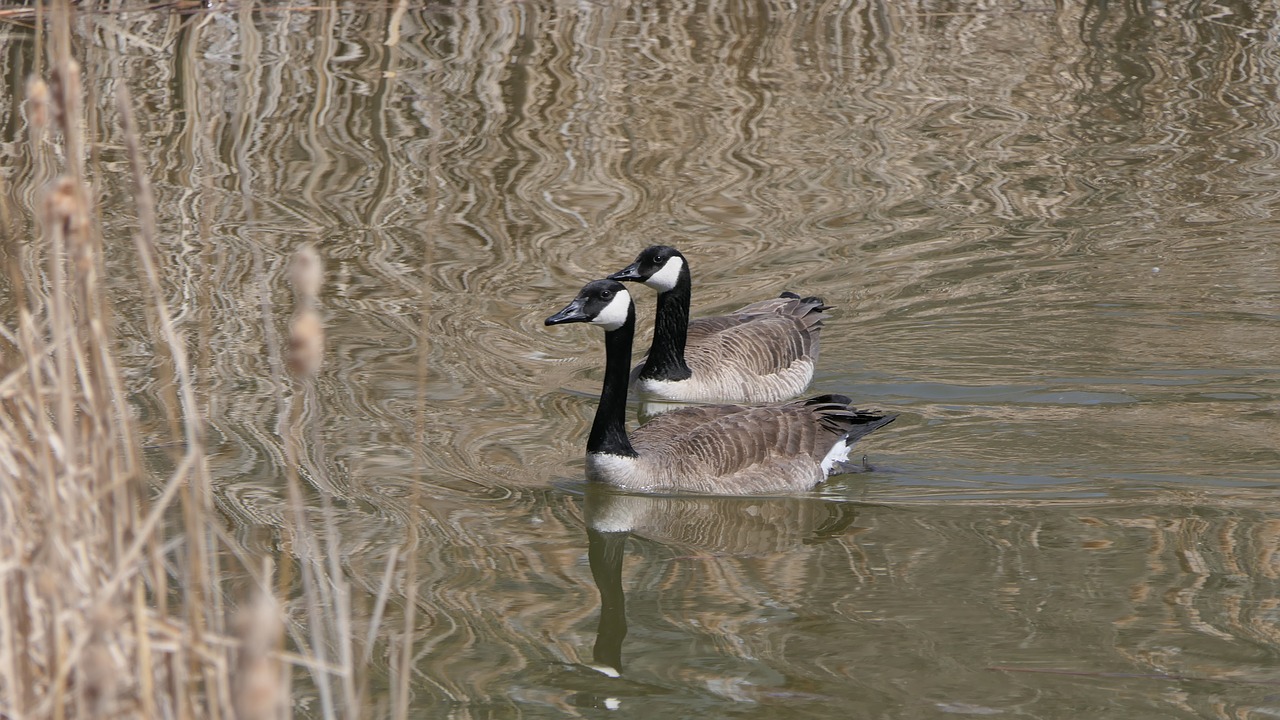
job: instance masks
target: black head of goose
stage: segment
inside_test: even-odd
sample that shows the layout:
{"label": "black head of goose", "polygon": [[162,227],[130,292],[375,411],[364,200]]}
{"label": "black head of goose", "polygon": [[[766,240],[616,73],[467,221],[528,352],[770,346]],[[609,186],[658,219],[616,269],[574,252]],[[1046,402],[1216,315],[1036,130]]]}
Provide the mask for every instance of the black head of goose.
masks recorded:
{"label": "black head of goose", "polygon": [[819,297],[803,298],[787,291],[779,297],[748,305],[726,315],[690,320],[691,278],[687,258],[675,248],[656,244],[642,251],[631,265],[608,277],[613,280],[641,282],[658,291],[654,338],[647,357],[632,379],[637,390],[651,397],[684,402],[777,402],[799,395],[811,382],[819,349],[819,333],[828,308]]}
{"label": "black head of goose", "polygon": [[587,445],[587,478],[631,491],[736,494],[805,491],[832,475],[848,471],[848,451],[858,438],[893,421],[896,416],[858,410],[842,395],[825,395],[773,406],[705,405],[680,409],[657,417],[628,435],[626,428],[626,402],[631,352],[635,329],[635,307],[624,285],[606,278],[587,283],[571,303],[544,321],[548,325],[577,322],[596,324],[605,330],[606,362],[603,387]]}

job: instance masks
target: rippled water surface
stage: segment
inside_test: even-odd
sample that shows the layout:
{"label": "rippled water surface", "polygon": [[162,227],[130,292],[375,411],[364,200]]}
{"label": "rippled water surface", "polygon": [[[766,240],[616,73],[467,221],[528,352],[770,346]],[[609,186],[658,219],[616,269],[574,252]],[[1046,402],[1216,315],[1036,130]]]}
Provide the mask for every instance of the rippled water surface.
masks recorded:
{"label": "rippled water surface", "polygon": [[[416,602],[412,699],[419,717],[936,717],[941,716],[1262,718],[1280,716],[1280,182],[1280,19],[1271,3],[542,3],[304,6],[223,5],[186,15],[164,10],[81,14],[76,31],[86,73],[93,159],[125,364],[139,416],[157,444],[167,442],[168,377],[154,354],[130,269],[135,216],[111,88],[125,82],[138,104],[159,211],[170,299],[189,338],[207,417],[218,508],[246,555],[285,556],[282,428],[301,432],[305,480],[337,504],[343,566],[361,604],[370,605],[392,560],[390,627]],[[826,328],[814,391],[841,392],[901,417],[859,444],[872,467],[800,498],[622,498],[587,491],[580,461],[604,363],[600,334],[584,326],[542,327],[585,281],[619,269],[654,240],[679,246],[691,260],[696,315],[723,311],[791,289],[838,306]],[[302,244],[315,243],[326,265],[327,360],[317,383],[289,391],[297,414],[280,416],[268,348],[285,329],[292,306],[287,261]],[[20,88],[36,54],[28,22],[0,25],[7,82],[1,113],[6,207],[23,218],[55,165],[56,150],[27,148]],[[311,686],[298,683],[298,712],[317,714]],[[637,290],[641,329],[651,324],[652,292]]]}

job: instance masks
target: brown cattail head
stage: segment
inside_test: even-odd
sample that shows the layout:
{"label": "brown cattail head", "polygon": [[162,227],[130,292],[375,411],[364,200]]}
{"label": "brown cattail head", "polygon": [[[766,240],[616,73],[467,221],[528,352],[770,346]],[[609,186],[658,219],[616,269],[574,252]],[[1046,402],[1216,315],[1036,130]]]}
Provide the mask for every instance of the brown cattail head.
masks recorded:
{"label": "brown cattail head", "polygon": [[235,693],[236,717],[246,720],[271,720],[282,717],[289,701],[289,688],[278,653],[283,632],[278,606],[274,598],[266,592],[258,591],[251,602],[238,613],[235,622],[235,630],[241,644],[235,671]]}
{"label": "brown cattail head", "polygon": [[75,234],[88,219],[87,209],[83,207],[82,199],[72,178],[64,175],[54,180],[46,197],[46,222],[51,227],[61,227],[63,232],[69,236]]}
{"label": "brown cattail head", "polygon": [[305,245],[295,254],[291,268],[291,279],[295,293],[296,311],[290,327],[289,354],[289,364],[291,371],[300,376],[314,376],[319,370],[323,361],[324,341],[324,328],[316,307],[323,279],[322,261],[313,246]]}
{"label": "brown cattail head", "polygon": [[307,306],[297,310],[290,327],[289,364],[291,371],[300,376],[313,376],[319,371],[323,361],[324,345],[324,328],[318,312],[313,307]]}
{"label": "brown cattail head", "polygon": [[89,714],[93,716],[106,716],[116,697],[119,672],[111,651],[112,633],[120,621],[120,609],[104,604],[95,609],[89,616],[90,640],[79,667],[80,673],[78,684],[83,692]]}
{"label": "brown cattail head", "polygon": [[50,91],[47,83],[43,79],[33,76],[28,80],[26,92],[28,103],[29,120],[38,137],[47,129],[49,122],[49,115]]}
{"label": "brown cattail head", "polygon": [[94,642],[85,649],[79,665],[78,685],[83,692],[87,711],[90,716],[104,717],[115,699],[117,670],[109,648],[104,643]]}
{"label": "brown cattail head", "polygon": [[60,597],[63,589],[63,584],[60,578],[52,570],[44,569],[36,576],[36,584],[37,590],[42,597],[46,599],[51,599]]}
{"label": "brown cattail head", "polygon": [[311,304],[316,302],[321,290],[323,279],[323,266],[319,255],[312,245],[305,245],[298,250],[294,257],[291,269],[291,279],[299,304]]}
{"label": "brown cattail head", "polygon": [[80,80],[80,65],[73,59],[67,58],[64,64],[54,66],[51,77],[54,100],[55,121],[65,134],[72,130],[70,123],[79,122],[81,109],[80,108],[81,89]]}

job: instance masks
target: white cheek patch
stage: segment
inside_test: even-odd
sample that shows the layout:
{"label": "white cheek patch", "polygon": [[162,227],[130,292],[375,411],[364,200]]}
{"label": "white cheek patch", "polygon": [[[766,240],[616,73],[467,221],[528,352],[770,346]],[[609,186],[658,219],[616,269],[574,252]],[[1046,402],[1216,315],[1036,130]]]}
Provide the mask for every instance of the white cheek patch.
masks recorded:
{"label": "white cheek patch", "polygon": [[602,326],[605,330],[610,331],[616,330],[624,325],[627,319],[631,303],[630,295],[624,290],[618,290],[613,300],[599,313],[592,319],[590,323]]}
{"label": "white cheek patch", "polygon": [[660,292],[665,292],[674,288],[679,280],[680,273],[684,265],[683,257],[673,256],[664,264],[662,269],[645,281],[646,285]]}

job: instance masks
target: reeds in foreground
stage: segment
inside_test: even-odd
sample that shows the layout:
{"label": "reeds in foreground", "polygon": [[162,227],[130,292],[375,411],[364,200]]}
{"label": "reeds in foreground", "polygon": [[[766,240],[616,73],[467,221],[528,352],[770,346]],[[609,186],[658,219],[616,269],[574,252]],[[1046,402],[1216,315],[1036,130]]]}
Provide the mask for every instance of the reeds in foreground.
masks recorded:
{"label": "reeds in foreground", "polygon": [[[64,2],[54,8],[49,47],[50,82],[34,78],[27,86],[28,143],[34,157],[48,144],[59,144],[64,166],[38,199],[38,237],[16,238],[13,219],[1,216],[7,277],[17,306],[14,326],[0,326],[0,718],[279,718],[291,715],[290,678],[295,662],[312,672],[326,718],[361,714],[350,607],[335,556],[336,529],[326,505],[324,536],[306,523],[293,472],[289,482],[299,524],[292,529],[294,546],[307,548],[301,556],[310,636],[293,634],[295,646],[317,650],[318,661],[284,653],[284,603],[273,595],[270,565],[228,551],[220,518],[213,512],[202,417],[182,338],[165,301],[152,200],[128,95],[121,82],[118,95],[124,141],[131,160],[138,224],[134,247],[156,351],[170,373],[175,397],[173,470],[166,478],[147,477],[140,460],[141,442],[130,412],[111,333],[111,308],[100,281],[104,277],[103,243],[87,187],[80,70],[72,57],[69,12]],[[320,369],[324,334],[316,307],[321,277],[318,255],[303,252],[295,282],[300,301],[292,332],[291,363],[304,384]],[[238,611],[222,595],[228,570],[255,578],[256,588]],[[338,663],[326,661],[327,648],[337,649]],[[337,676],[341,692],[330,692],[330,676]],[[377,621],[367,629],[371,644]]]}
{"label": "reeds in foreground", "polygon": [[139,436],[131,418],[111,336],[111,310],[100,282],[104,274],[101,241],[86,186],[79,65],[71,58],[69,21],[52,24],[51,80],[28,83],[29,143],[34,156],[47,143],[61,143],[65,167],[39,198],[39,236],[22,242],[7,227],[8,275],[17,292],[17,327],[4,329],[0,389],[0,474],[0,716],[15,718],[144,716],[181,717],[281,716],[247,712],[235,698],[237,667],[273,665],[282,676],[278,634],[263,620],[238,642],[228,636],[218,595],[218,574],[202,428],[182,342],[165,303],[154,248],[154,215],[127,98],[122,103],[126,139],[132,159],[140,228],[135,240],[141,284],[149,295],[158,352],[169,362],[181,407],[178,454],[172,472],[156,489],[141,471]]}

